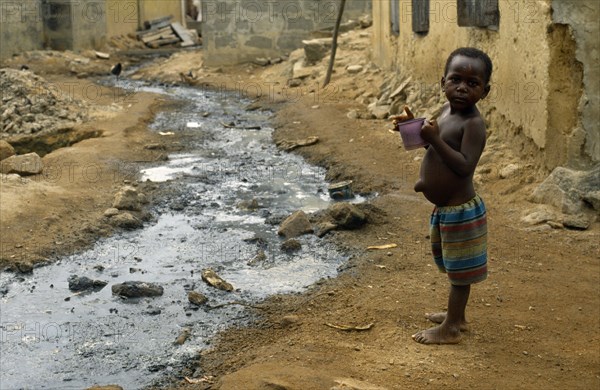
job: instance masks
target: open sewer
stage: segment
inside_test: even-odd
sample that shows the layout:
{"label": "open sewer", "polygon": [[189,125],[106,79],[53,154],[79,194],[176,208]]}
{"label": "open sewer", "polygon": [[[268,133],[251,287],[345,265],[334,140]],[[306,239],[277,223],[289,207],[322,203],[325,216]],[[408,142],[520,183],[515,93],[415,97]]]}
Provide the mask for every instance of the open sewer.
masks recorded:
{"label": "open sewer", "polygon": [[[151,127],[154,132],[183,132],[190,141],[181,153],[170,155],[168,161],[144,166],[141,172],[142,181],[162,182],[166,194],[152,210],[157,220],[141,229],[100,240],[90,250],[62,258],[25,276],[6,272],[0,275],[0,389],[80,389],[97,384],[118,384],[128,389],[160,384],[167,377],[180,371],[206,347],[217,332],[232,325],[252,322],[252,314],[242,305],[226,305],[217,309],[191,305],[186,294],[193,290],[206,295],[210,307],[235,301],[253,304],[273,294],[300,292],[318,280],[336,275],[338,267],[347,260],[347,255],[313,235],[299,236],[303,248],[291,254],[280,250],[282,239],[277,236],[279,221],[298,209],[310,212],[325,208],[330,204],[324,170],[307,164],[300,157],[279,151],[272,143],[268,111],[245,111],[248,102],[233,94],[180,87],[161,87],[120,79],[120,86],[171,95],[183,100],[181,110],[159,113]],[[125,299],[112,295],[111,285],[131,280],[156,283],[164,288],[164,295],[151,298]],[[102,290],[76,295],[69,290],[67,280],[72,274],[109,282]],[[236,288],[232,293],[218,290],[201,281],[201,270],[211,268]],[[173,343],[186,327],[190,330],[188,339],[182,346]],[[354,202],[365,200],[358,196]]]}

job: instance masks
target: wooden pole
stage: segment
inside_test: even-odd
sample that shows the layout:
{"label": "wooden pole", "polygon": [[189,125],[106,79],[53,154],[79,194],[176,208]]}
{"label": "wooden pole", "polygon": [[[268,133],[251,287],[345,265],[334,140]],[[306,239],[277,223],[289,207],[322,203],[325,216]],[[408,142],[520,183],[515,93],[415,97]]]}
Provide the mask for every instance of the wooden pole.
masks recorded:
{"label": "wooden pole", "polygon": [[340,0],[340,6],[336,22],[333,33],[333,37],[331,54],[329,64],[323,86],[324,87],[328,85],[330,81],[333,69],[337,47],[337,40],[343,12],[345,6],[346,0]]}

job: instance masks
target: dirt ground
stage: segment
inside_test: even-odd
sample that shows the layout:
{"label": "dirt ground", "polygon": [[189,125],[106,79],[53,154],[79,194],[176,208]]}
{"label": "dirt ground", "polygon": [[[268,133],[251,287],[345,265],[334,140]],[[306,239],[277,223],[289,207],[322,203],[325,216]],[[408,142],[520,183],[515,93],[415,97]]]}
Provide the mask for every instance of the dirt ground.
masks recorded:
{"label": "dirt ground", "polygon": [[[353,58],[341,48],[340,61],[333,76],[334,89],[318,91],[322,68],[299,88],[302,96],[291,99],[285,87],[288,73],[285,63],[265,68],[251,65],[219,69],[203,69],[199,51],[172,56],[178,67],[162,61],[135,76],[152,79],[181,81],[179,73],[193,70],[193,84],[236,85],[251,94],[250,85],[273,85],[272,93],[264,94],[258,105],[276,110],[274,141],[319,136],[319,143],[295,150],[311,163],[326,167],[329,181],[352,179],[355,192],[374,194],[368,225],[358,230],[330,233],[328,239],[356,252],[338,278],[320,281],[305,294],[276,296],[261,304],[255,326],[228,330],[197,361],[206,379],[181,380],[174,388],[237,390],[268,389],[328,390],[337,385],[339,389],[423,389],[427,388],[538,389],[591,389],[600,387],[600,225],[597,221],[586,231],[556,229],[547,225],[527,226],[520,221],[524,213],[535,206],[525,200],[545,173],[533,170],[502,180],[497,172],[511,154],[511,148],[491,131],[477,189],[488,206],[490,278],[473,287],[467,311],[470,329],[457,346],[418,345],[409,337],[417,331],[430,326],[423,313],[445,309],[448,290],[447,278],[435,270],[428,243],[428,218],[433,206],[412,190],[423,151],[404,151],[397,133],[390,132],[389,120],[350,119],[346,114],[350,109],[365,110],[356,99],[363,91],[378,88],[384,74],[374,69],[366,79],[345,73],[344,67]],[[88,245],[94,238],[112,232],[101,215],[124,180],[135,182],[135,177],[119,168],[161,157],[162,151],[144,149],[148,143],[174,143],[146,130],[154,112],[174,105],[152,94],[137,94],[133,102],[114,107],[109,88],[106,97],[94,100],[94,120],[84,125],[103,130],[103,137],[90,139],[45,155],[44,164],[81,167],[94,166],[102,172],[90,183],[90,171],[80,170],[52,181],[32,179],[28,184],[2,183],[2,236],[4,265],[36,261]],[[88,82],[45,69],[53,80]],[[356,327],[371,325],[367,330],[344,331],[330,327],[326,323]],[[367,246],[394,243],[396,248],[368,251]]]}

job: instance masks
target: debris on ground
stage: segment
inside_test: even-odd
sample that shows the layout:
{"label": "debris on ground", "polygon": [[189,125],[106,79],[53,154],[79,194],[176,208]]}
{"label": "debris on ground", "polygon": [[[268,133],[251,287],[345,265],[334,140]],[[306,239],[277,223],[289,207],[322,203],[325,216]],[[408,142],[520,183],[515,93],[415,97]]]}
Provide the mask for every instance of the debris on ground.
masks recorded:
{"label": "debris on ground", "polygon": [[0,70],[0,86],[2,105],[2,109],[0,113],[0,139],[4,139],[19,135],[52,132],[56,129],[72,126],[87,119],[86,104],[69,95],[67,91],[63,91],[60,87],[29,71],[5,68]]}
{"label": "debris on ground", "polygon": [[185,29],[179,22],[171,22],[173,17],[170,15],[144,22],[145,29],[137,32],[136,37],[148,47],[153,48],[158,48],[162,46],[173,45],[178,45],[181,47],[188,47],[200,44],[200,39],[196,30]]}
{"label": "debris on ground", "polygon": [[233,286],[229,283],[224,280],[216,274],[216,272],[210,269],[206,269],[202,271],[201,277],[203,281],[204,281],[211,286],[216,288],[222,290],[230,292],[234,290]]}

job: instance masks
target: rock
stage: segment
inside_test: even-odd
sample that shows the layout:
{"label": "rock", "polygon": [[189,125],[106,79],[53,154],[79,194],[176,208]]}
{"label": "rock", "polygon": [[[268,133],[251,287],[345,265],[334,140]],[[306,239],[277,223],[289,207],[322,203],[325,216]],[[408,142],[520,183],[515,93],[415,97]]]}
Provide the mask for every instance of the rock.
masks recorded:
{"label": "rock", "polygon": [[300,250],[302,247],[301,243],[298,240],[294,239],[288,239],[282,243],[280,247],[281,250],[285,252],[294,252]]}
{"label": "rock", "polygon": [[149,202],[148,198],[147,197],[144,193],[138,193],[138,200],[139,204],[148,204]]}
{"label": "rock", "polygon": [[40,156],[36,153],[30,153],[22,155],[14,155],[2,160],[0,163],[0,172],[6,174],[15,173],[21,175],[33,175],[41,173],[43,169],[43,164]]}
{"label": "rock", "polygon": [[86,390],[123,390],[123,388],[121,386],[117,385],[106,385],[102,386],[95,386],[87,388]]}
{"label": "rock", "polygon": [[500,169],[499,174],[500,179],[504,179],[512,177],[519,171],[519,166],[516,164],[509,164]]}
{"label": "rock", "polygon": [[151,144],[146,144],[144,147],[144,149],[151,150],[164,150],[166,149],[165,145],[158,143],[149,143]]}
{"label": "rock", "polygon": [[154,308],[149,306],[143,313],[143,314],[150,315],[160,315],[162,312],[163,311],[159,308]]}
{"label": "rock", "polygon": [[567,215],[563,218],[562,223],[565,227],[580,230],[584,230],[588,229],[591,223],[590,218],[582,213],[575,215]]}
{"label": "rock", "polygon": [[71,275],[68,279],[68,284],[69,290],[76,292],[79,291],[95,290],[98,291],[100,290],[108,284],[106,281],[98,280],[93,280],[87,277],[80,277],[76,275]]}
{"label": "rock", "polygon": [[0,161],[1,161],[7,158],[15,155],[15,152],[13,147],[7,142],[3,140],[0,140]]}
{"label": "rock", "polygon": [[110,218],[111,217],[119,214],[119,210],[118,209],[113,207],[114,208],[109,208],[104,211],[103,215]]}
{"label": "rock", "polygon": [[329,390],[387,390],[386,388],[374,385],[364,381],[360,381],[352,378],[344,378],[340,379],[337,379],[333,382],[337,384]]}
{"label": "rock", "polygon": [[260,206],[257,199],[253,198],[252,200],[245,200],[238,203],[238,208],[242,209],[243,210],[256,210],[260,208]]}
{"label": "rock", "polygon": [[123,283],[116,284],[111,287],[113,295],[116,295],[129,298],[150,297],[159,296],[163,295],[164,290],[162,286],[152,283],[137,281],[127,281]]}
{"label": "rock", "polygon": [[535,225],[543,223],[550,221],[554,221],[558,219],[556,213],[546,206],[539,206],[532,211],[528,211],[526,215],[521,218],[521,223],[522,222],[528,225]]}
{"label": "rock", "polygon": [[200,306],[208,302],[208,298],[202,294],[195,291],[190,291],[188,294],[188,301],[193,304],[196,305]]}
{"label": "rock", "polygon": [[[532,202],[552,205],[558,208],[562,212],[566,214],[579,214],[588,209],[588,205],[592,205],[595,196],[600,182],[600,164],[594,168],[588,171],[577,171],[562,167],[557,167],[533,192],[529,198]],[[586,201],[587,198],[593,201],[591,203]]]}
{"label": "rock", "polygon": [[359,23],[360,27],[364,29],[372,26],[373,22],[372,16],[369,14],[368,14],[361,16],[359,19]]}
{"label": "rock", "polygon": [[347,117],[350,119],[358,119],[359,117],[358,111],[356,110],[351,110],[347,113]]}
{"label": "rock", "polygon": [[314,64],[318,62],[322,59],[327,55],[331,49],[332,45],[332,38],[319,38],[317,39],[307,40],[303,40],[302,43],[304,47],[304,51],[305,59],[307,64]]}
{"label": "rock", "polygon": [[590,205],[593,209],[599,212],[600,212],[600,190],[596,191],[592,191],[587,193],[582,196],[583,201]]}
{"label": "rock", "polygon": [[390,99],[394,99],[402,93],[406,87],[412,80],[412,76],[410,76],[402,82],[390,95]]}
{"label": "rock", "polygon": [[259,250],[257,254],[250,260],[246,263],[251,266],[264,262],[267,258],[266,254],[265,253],[263,250]]}
{"label": "rock", "polygon": [[137,218],[127,212],[123,212],[110,218],[110,223],[114,226],[129,230],[139,229],[143,227],[143,223]]}
{"label": "rock", "polygon": [[188,328],[184,328],[174,342],[175,345],[183,345],[187,340],[191,334],[191,330]]}
{"label": "rock", "polygon": [[296,315],[288,315],[286,316],[285,316],[281,319],[280,324],[283,327],[289,327],[300,323],[300,317]]}
{"label": "rock", "polygon": [[33,271],[33,264],[29,262],[18,262],[17,264],[16,262],[16,267],[18,271],[18,272],[26,274],[34,272]]}
{"label": "rock", "polygon": [[292,78],[295,79],[300,79],[300,80],[308,77],[312,75],[312,69],[306,67],[305,68],[301,61],[297,61],[299,62],[294,63],[292,71]]}
{"label": "rock", "polygon": [[219,276],[211,269],[206,269],[202,271],[201,277],[203,281],[204,281],[211,286],[221,290],[230,292],[234,290],[233,286],[229,283],[224,280]]}
{"label": "rock", "polygon": [[292,88],[298,87],[302,85],[302,81],[301,79],[293,78],[288,80],[287,85]]}
{"label": "rock", "polygon": [[350,65],[346,67],[346,71],[350,74],[357,74],[363,71],[363,66],[361,65]]}
{"label": "rock", "polygon": [[138,211],[141,209],[137,189],[131,186],[123,186],[115,195],[112,207],[121,210],[127,210]]}
{"label": "rock", "polygon": [[260,66],[267,66],[271,63],[270,62],[267,58],[260,57],[254,59],[253,63]]}
{"label": "rock", "polygon": [[366,215],[354,205],[346,202],[339,202],[328,208],[327,212],[333,220],[337,228],[346,229],[354,229],[364,225],[367,221]]}
{"label": "rock", "polygon": [[391,106],[389,105],[374,105],[369,107],[369,111],[372,116],[376,119],[386,119],[389,115]]}
{"label": "rock", "polygon": [[327,221],[323,221],[325,222],[318,223],[314,234],[321,238],[324,236],[329,232],[336,229],[337,225],[333,223]]}
{"label": "rock", "polygon": [[563,229],[564,227],[564,226],[561,222],[553,221],[547,221],[547,223],[551,228],[556,229]]}
{"label": "rock", "polygon": [[287,218],[282,222],[278,231],[278,234],[287,238],[292,238],[297,237],[304,234],[312,233],[313,229],[311,224],[306,214],[301,210],[294,213]]}

